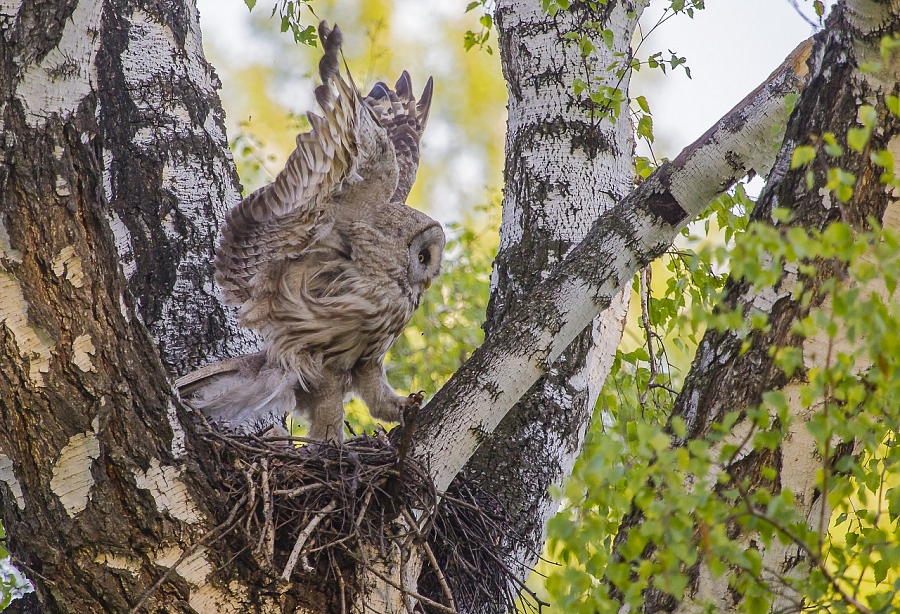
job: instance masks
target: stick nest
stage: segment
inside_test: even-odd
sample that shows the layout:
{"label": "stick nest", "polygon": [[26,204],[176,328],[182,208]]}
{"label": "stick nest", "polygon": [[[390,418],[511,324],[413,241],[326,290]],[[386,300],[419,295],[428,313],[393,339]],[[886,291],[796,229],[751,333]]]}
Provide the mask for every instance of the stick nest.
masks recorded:
{"label": "stick nest", "polygon": [[[393,586],[407,597],[407,612],[454,612],[489,607],[495,611],[512,609],[519,598],[534,612],[545,606],[518,578],[524,567],[508,555],[510,543],[523,543],[511,532],[500,502],[463,477],[458,477],[445,494],[437,492],[425,466],[404,454],[408,445],[398,444],[400,429],[356,436],[340,444],[289,437],[237,436],[206,427],[200,429],[218,457],[215,467],[226,490],[228,516],[220,527],[235,539],[236,550],[250,553],[262,569],[285,580],[307,581],[334,595],[342,613],[347,613],[363,572]],[[422,569],[416,588],[403,586],[403,574],[390,577],[372,562],[392,558],[406,563],[414,549],[422,554]]]}

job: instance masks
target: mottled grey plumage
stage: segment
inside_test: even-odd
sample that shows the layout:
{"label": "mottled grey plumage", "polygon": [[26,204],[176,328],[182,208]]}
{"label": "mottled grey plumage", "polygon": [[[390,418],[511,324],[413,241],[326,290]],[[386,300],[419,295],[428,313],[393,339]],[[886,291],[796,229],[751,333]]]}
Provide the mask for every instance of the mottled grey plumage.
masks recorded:
{"label": "mottled grey plumage", "polygon": [[321,22],[319,30],[325,53],[319,65],[322,83],[315,91],[322,115],[308,113],[312,131],[297,136],[297,147],[273,183],[256,191],[228,212],[216,256],[216,277],[228,304],[238,307],[241,325],[258,330],[265,340],[265,353],[234,360],[209,374],[183,378],[178,385],[208,417],[246,431],[267,417],[294,411],[308,415],[312,438],[342,438],[343,400],[350,391],[359,395],[376,418],[396,421],[410,399],[397,395],[386,381],[382,364],[384,355],[407,324],[425,289],[438,274],[445,240],[439,223],[404,204],[414,180],[419,158],[419,140],[427,121],[433,89],[430,78],[417,105],[405,70],[393,90],[379,82],[365,99],[339,75],[340,30]]}

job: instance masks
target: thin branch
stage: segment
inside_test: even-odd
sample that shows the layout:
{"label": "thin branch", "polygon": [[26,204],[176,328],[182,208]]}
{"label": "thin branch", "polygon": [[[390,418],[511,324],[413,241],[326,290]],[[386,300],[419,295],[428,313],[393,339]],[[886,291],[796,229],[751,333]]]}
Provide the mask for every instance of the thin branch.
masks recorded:
{"label": "thin branch", "polygon": [[417,600],[434,609],[447,614],[461,614],[456,610],[432,600],[409,589],[404,591],[399,584],[389,579],[373,569],[372,567],[368,567],[365,573],[370,573],[390,586],[399,591],[404,592],[404,594]]}
{"label": "thin branch", "polygon": [[310,484],[287,490],[279,489],[275,489],[272,494],[278,496],[284,496],[290,498],[296,497],[298,495],[322,487],[322,484]]}
{"label": "thin branch", "polygon": [[340,596],[341,614],[347,614],[346,603],[346,594],[345,583],[341,572],[339,566],[335,564],[333,568],[335,571],[338,582],[340,592]]}
{"label": "thin branch", "polygon": [[823,29],[821,23],[818,23],[807,16],[800,7],[797,0],[788,0],[788,2],[794,9],[797,14],[808,24],[817,32]]}
{"label": "thin branch", "polygon": [[640,291],[641,313],[641,321],[646,335],[650,373],[647,386],[640,397],[640,405],[644,405],[656,378],[658,374],[653,344],[654,336],[654,332],[650,321],[649,310],[650,287],[652,272],[650,265],[640,271]]}
{"label": "thin branch", "polygon": [[332,500],[329,504],[318,513],[313,518],[304,530],[299,534],[282,574],[283,580],[289,580],[294,568],[296,565],[302,549],[308,539],[319,523],[327,514],[332,512],[337,506],[337,500]]}
{"label": "thin branch", "polygon": [[872,614],[872,610],[857,600],[854,596],[847,593],[827,567],[821,557],[810,548],[802,538],[791,529],[770,516],[756,510],[745,489],[738,485],[738,490],[746,505],[746,514],[768,523],[791,540],[809,559],[819,570],[834,589],[848,605],[855,607],[863,614]]}
{"label": "thin branch", "polygon": [[428,542],[423,538],[416,524],[415,520],[407,510],[403,508],[402,513],[407,523],[414,528],[415,532],[421,538],[421,544],[436,574],[439,583],[447,599],[450,608],[456,610],[455,600],[444,575]]}

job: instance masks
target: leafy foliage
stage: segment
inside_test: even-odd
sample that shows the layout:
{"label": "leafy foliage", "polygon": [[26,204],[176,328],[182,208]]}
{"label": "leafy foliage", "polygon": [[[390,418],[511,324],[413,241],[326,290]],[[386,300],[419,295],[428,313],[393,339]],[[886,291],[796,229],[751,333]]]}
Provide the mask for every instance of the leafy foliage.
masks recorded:
{"label": "leafy foliage", "polygon": [[[292,32],[295,43],[305,45],[313,46],[317,44],[318,37],[315,25],[308,23],[304,24],[301,17],[304,8],[317,22],[315,13],[312,7],[312,0],[277,0],[272,10],[271,17],[278,15],[281,32]],[[253,10],[257,4],[257,0],[244,0],[249,10]]]}
{"label": "leafy foliage", "polygon": [[13,563],[5,546],[5,541],[6,535],[2,525],[0,525],[0,610],[6,609],[13,600],[20,598],[34,590],[31,583]]}

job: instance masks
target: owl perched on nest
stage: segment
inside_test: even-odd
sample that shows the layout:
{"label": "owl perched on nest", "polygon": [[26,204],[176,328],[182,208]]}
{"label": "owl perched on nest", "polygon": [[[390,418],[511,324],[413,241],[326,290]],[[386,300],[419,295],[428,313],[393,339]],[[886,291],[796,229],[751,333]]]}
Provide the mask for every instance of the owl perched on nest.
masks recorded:
{"label": "owl perched on nest", "polygon": [[314,92],[323,115],[307,114],[312,131],[297,136],[297,147],[273,183],[252,193],[227,214],[215,260],[217,280],[228,304],[239,308],[239,323],[262,333],[265,352],[213,364],[178,380],[179,389],[210,419],[245,432],[278,421],[287,413],[297,412],[309,417],[311,439],[343,439],[343,401],[350,392],[359,395],[375,418],[398,422],[404,409],[416,400],[397,395],[387,382],[382,364],[385,354],[411,318],[425,290],[438,275],[445,238],[439,223],[405,204],[417,171],[420,137],[427,121],[433,92],[430,78],[417,104],[405,70],[393,89],[379,82],[365,98],[339,75],[338,56],[342,40],[341,30],[320,23],[319,32],[325,53],[318,66],[322,83]]}

